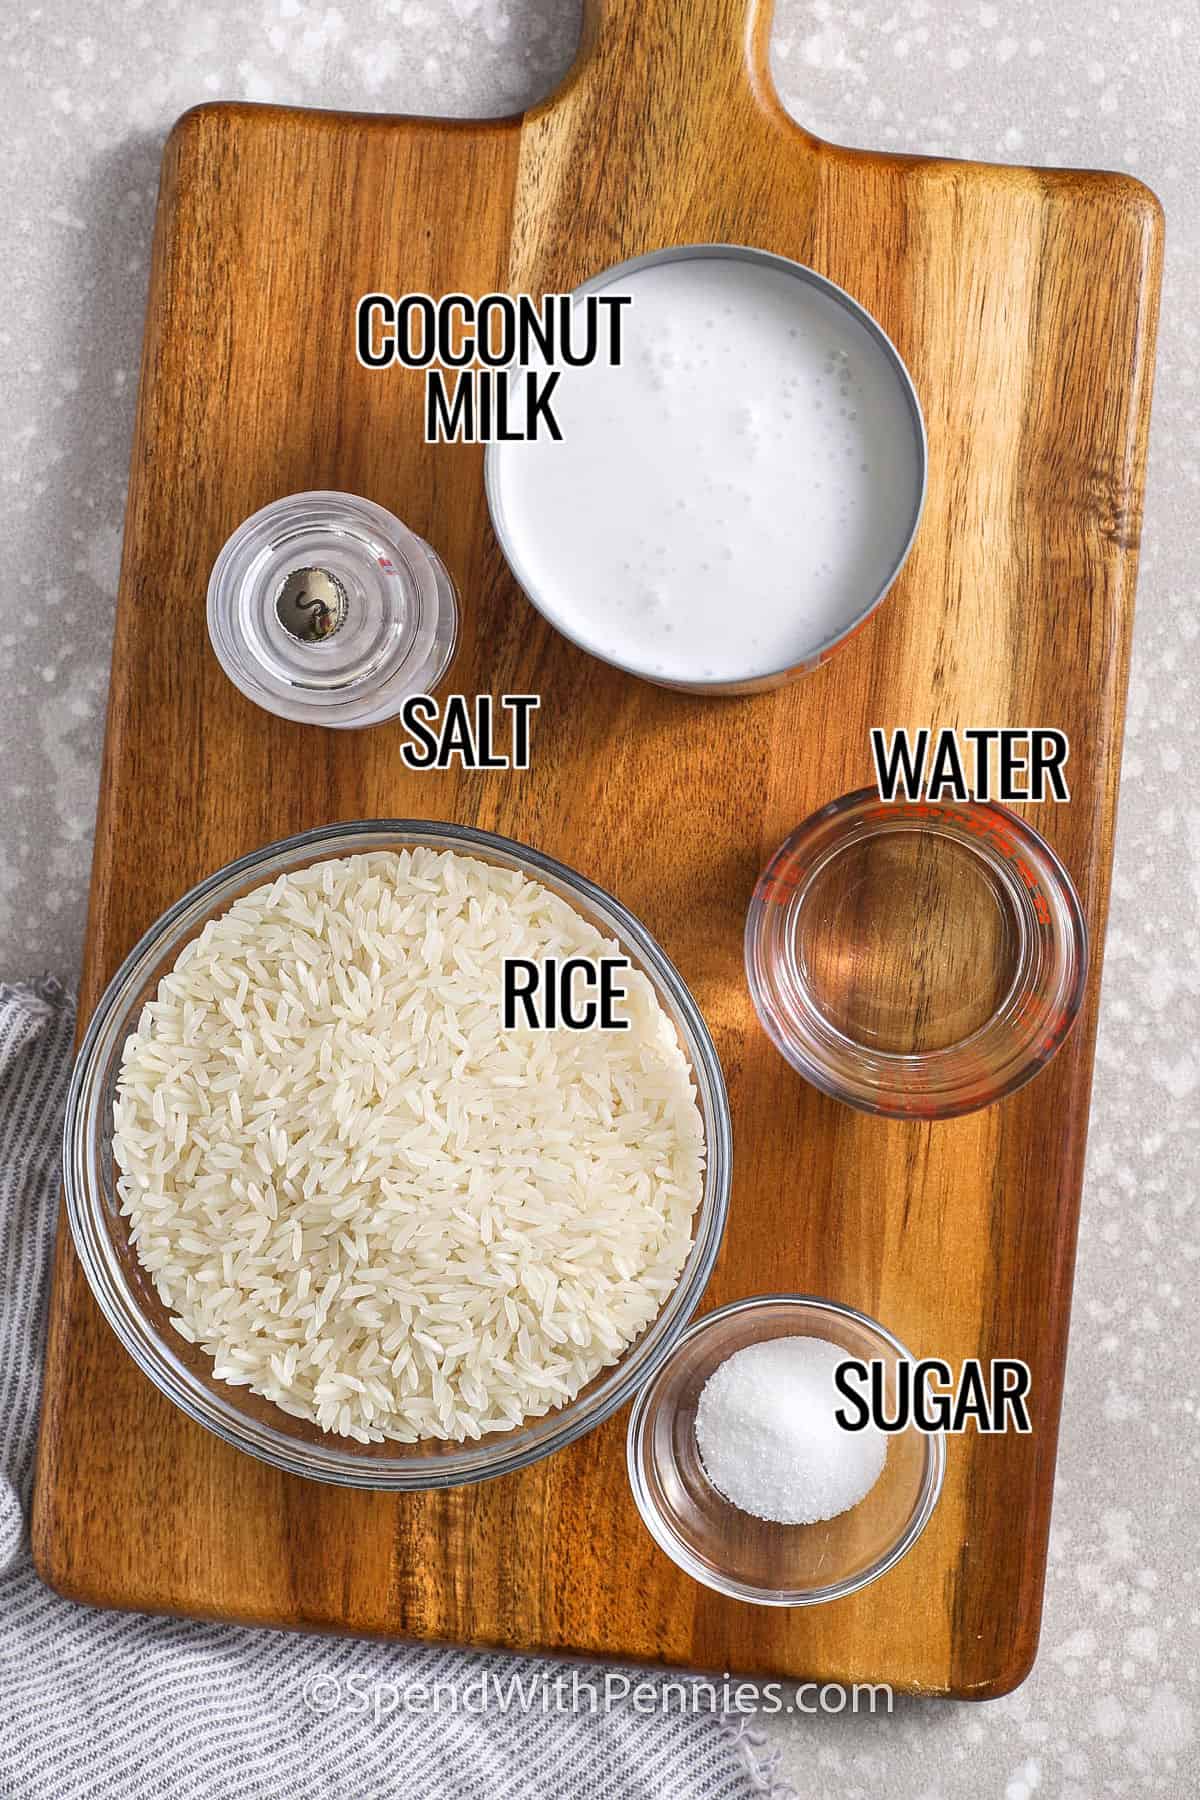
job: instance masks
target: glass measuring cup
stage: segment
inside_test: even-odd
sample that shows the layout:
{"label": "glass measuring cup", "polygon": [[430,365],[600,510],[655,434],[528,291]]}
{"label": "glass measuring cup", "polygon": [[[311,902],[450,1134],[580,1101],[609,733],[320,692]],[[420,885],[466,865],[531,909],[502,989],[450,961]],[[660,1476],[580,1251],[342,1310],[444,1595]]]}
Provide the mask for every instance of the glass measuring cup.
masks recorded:
{"label": "glass measuring cup", "polygon": [[860,1109],[892,1116],[951,1117],[991,1104],[1028,1082],[1056,1054],[1079,1012],[1087,970],[1087,935],[1079,900],[1066,870],[1042,837],[1008,808],[992,803],[884,802],[870,788],[839,798],[812,816],[786,840],[758,880],[744,933],[748,982],[760,1020],[785,1059],[819,1089]]}

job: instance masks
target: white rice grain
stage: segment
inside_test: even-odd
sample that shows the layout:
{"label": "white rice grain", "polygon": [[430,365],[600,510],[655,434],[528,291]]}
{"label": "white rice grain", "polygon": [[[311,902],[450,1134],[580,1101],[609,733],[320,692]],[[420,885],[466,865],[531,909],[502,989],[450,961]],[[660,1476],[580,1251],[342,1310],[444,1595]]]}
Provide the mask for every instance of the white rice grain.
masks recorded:
{"label": "white rice grain", "polygon": [[538,882],[472,857],[420,848],[331,859],[277,879],[240,898],[182,951],[124,1048],[113,1118],[119,1193],[135,1247],[179,1333],[214,1358],[214,1374],[352,1441],[472,1440],[564,1405],[646,1329],[679,1278],[703,1184],[703,1128],[689,1069],[675,1031],[643,974],[624,971],[626,1031],[501,1031],[503,958],[617,954],[619,947]]}

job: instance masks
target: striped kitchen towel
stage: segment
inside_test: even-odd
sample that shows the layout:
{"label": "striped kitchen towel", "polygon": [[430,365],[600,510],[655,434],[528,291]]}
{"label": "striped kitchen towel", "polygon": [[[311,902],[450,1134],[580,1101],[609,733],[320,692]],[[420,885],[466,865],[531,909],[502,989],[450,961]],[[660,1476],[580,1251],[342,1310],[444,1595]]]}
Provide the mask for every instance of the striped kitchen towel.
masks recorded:
{"label": "striped kitchen towel", "polygon": [[17,1800],[334,1800],[732,1800],[755,1793],[780,1794],[750,1722],[681,1703],[650,1713],[631,1704],[636,1673],[443,1650],[306,1637],[91,1610],[64,1600],[41,1585],[31,1566],[26,1526],[35,1448],[42,1353],[59,1185],[60,1137],[74,1026],[72,1002],[57,983],[0,987],[0,1797]]}

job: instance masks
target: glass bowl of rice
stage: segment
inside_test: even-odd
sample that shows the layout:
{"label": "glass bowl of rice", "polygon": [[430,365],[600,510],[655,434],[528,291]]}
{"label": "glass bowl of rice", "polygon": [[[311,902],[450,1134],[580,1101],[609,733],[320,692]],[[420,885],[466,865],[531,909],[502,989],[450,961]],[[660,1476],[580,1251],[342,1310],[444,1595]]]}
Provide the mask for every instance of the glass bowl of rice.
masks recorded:
{"label": "glass bowl of rice", "polygon": [[[63,1178],[70,1229],[91,1289],[122,1344],[165,1397],[224,1441],[289,1473],[346,1486],[398,1491],[451,1487],[517,1471],[577,1439],[610,1416],[657,1372],[689,1321],[712,1271],[726,1221],[731,1173],[731,1117],[720,1062],[696,1001],[652,937],[618,901],[566,867],[514,841],[464,827],[415,821],[372,821],[327,826],[246,855],[195,886],[151,927],[110,982],[87,1029],[68,1093]],[[512,955],[627,957],[624,1030],[500,1030],[501,962]]]}

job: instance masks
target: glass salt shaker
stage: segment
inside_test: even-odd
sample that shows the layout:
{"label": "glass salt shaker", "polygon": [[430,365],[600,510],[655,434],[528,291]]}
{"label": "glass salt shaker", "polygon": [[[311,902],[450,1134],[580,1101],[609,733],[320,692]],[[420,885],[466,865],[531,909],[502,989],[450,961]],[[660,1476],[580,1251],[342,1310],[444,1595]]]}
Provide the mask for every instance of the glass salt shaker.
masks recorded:
{"label": "glass salt shaker", "polygon": [[394,717],[410,694],[433,691],[450,666],[457,640],[458,606],[455,586],[437,553],[390,512],[363,497],[315,490],[290,496],[266,505],[237,528],[219,554],[209,582],[207,609],[209,636],[223,671],[249,700],[285,719],[337,728],[358,728]]}

